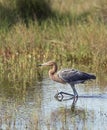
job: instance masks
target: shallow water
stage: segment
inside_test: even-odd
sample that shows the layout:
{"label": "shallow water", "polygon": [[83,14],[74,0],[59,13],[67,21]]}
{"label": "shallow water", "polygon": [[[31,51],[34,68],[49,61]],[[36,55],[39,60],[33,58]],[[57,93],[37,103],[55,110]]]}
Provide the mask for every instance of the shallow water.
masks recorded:
{"label": "shallow water", "polygon": [[[46,79],[44,78],[42,82],[37,83],[36,86],[29,87],[26,91],[19,92],[19,93],[15,92],[12,88],[12,86],[9,88],[5,86],[0,87],[0,126],[1,130],[103,130],[101,129],[106,130],[107,128],[107,88],[106,81],[104,80],[99,81],[98,79],[95,81],[84,84],[77,85],[76,88],[79,94],[79,96],[78,100],[75,105],[72,105],[73,101],[74,100],[69,100],[60,102],[54,98],[54,96],[58,91],[62,91],[72,93],[72,88],[68,85],[64,85],[57,83],[54,82],[47,78]],[[68,97],[63,97],[66,98],[70,98]]]}

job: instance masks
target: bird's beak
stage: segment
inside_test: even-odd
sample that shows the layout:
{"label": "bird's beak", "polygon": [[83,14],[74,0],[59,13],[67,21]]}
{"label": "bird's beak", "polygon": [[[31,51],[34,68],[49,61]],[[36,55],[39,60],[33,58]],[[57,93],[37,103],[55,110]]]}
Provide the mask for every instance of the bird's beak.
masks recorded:
{"label": "bird's beak", "polygon": [[43,66],[41,64],[35,66],[38,66],[36,67]]}
{"label": "bird's beak", "polygon": [[42,63],[44,64],[40,64],[36,65],[39,67],[40,66],[47,66],[47,63]]}

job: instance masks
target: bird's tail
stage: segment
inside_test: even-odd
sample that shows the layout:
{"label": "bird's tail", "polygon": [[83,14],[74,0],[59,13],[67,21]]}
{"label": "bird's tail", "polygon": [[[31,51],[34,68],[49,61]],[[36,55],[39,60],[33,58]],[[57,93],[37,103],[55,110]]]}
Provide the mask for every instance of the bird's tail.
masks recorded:
{"label": "bird's tail", "polygon": [[90,79],[96,79],[96,76],[94,75],[90,75]]}

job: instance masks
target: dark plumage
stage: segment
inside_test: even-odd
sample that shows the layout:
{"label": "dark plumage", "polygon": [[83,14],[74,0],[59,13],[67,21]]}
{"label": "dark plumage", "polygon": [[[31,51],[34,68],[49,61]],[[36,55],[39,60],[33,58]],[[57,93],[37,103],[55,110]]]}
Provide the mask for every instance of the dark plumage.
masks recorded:
{"label": "dark plumage", "polygon": [[57,74],[59,77],[60,78],[66,82],[69,83],[75,84],[80,83],[84,83],[86,80],[95,79],[97,78],[93,75],[88,73],[85,73],[75,69],[63,69],[65,70],[61,70],[57,72]]}

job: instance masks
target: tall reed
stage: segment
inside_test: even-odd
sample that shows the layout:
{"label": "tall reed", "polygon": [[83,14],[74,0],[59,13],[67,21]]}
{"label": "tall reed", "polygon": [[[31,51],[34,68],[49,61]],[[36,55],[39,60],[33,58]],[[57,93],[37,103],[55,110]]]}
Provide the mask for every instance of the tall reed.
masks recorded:
{"label": "tall reed", "polygon": [[[99,1],[97,1],[98,7],[94,7],[94,2],[93,5],[93,10],[90,5],[89,7],[81,8],[84,4],[87,5],[89,1],[85,2],[74,2],[72,8],[72,13],[66,13],[65,6],[61,2],[61,8],[59,8],[59,14],[56,10],[56,14],[52,17],[48,18],[40,23],[37,21],[29,21],[29,27],[25,24],[23,20],[19,18],[17,22],[10,27],[0,29],[0,82],[7,80],[14,83],[20,83],[24,86],[32,84],[33,79],[38,80],[36,79],[41,79],[43,69],[39,69],[35,66],[39,63],[54,59],[58,62],[60,67],[83,67],[83,69],[87,68],[94,72],[98,72],[100,68],[104,70],[102,71],[107,71],[107,46],[106,48],[107,40],[107,26],[104,19],[102,19],[103,14],[102,6],[99,5]],[[54,10],[57,6],[57,10],[59,6],[57,2],[54,2],[52,7]],[[100,10],[100,15],[97,14]],[[100,6],[101,8],[97,8]],[[65,8],[65,13],[64,11]]]}

